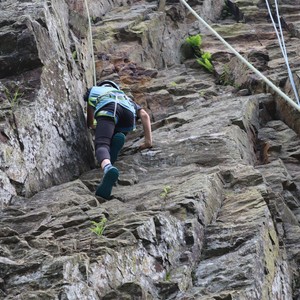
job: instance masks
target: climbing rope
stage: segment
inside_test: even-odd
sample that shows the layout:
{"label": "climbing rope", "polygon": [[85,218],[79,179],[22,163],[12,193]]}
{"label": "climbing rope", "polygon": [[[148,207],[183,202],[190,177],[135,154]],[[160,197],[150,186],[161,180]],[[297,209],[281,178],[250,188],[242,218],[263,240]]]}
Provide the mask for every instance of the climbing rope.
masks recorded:
{"label": "climbing rope", "polygon": [[87,13],[88,21],[89,30],[90,40],[91,43],[90,44],[92,57],[93,71],[93,77],[94,85],[95,87],[97,82],[96,79],[96,71],[95,66],[94,49],[93,44],[92,27],[91,20],[87,0],[85,0],[85,4]]}
{"label": "climbing rope", "polygon": [[207,23],[189,6],[185,0],[180,0],[193,15],[205,26],[228,48],[245,64],[255,73],[268,85],[276,92],[285,100],[291,105],[299,111],[300,111],[300,106],[284,93],[277,87],[266,77],[260,72],[251,64],[238,52],[220,36],[211,26]]}
{"label": "climbing rope", "polygon": [[298,105],[300,105],[300,103],[298,93],[295,84],[294,80],[289,64],[287,52],[284,39],[281,23],[277,0],[275,0],[276,12],[278,23],[279,28],[280,32],[279,33],[271,11],[268,0],[266,0],[266,3],[269,15],[271,19],[279,44],[280,48],[286,64],[291,85],[293,89]]}

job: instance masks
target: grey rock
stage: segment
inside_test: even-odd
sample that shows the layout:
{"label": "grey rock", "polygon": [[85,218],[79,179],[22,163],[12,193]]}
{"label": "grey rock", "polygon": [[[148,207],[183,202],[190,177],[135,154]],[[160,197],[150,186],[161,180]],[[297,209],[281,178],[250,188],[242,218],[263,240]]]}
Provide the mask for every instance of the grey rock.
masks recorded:
{"label": "grey rock", "polygon": [[[299,220],[300,216],[299,113],[276,95],[244,66],[200,24],[178,1],[140,2],[88,1],[91,18],[97,80],[106,79],[117,80],[131,96],[148,111],[151,117],[154,143],[151,149],[137,151],[143,137],[140,124],[135,132],[129,135],[116,163],[121,175],[109,202],[93,195],[103,173],[95,164],[91,134],[86,128],[82,96],[93,81],[90,41],[85,1],[7,1],[0,2],[0,45],[0,114],[0,202],[0,297],[4,299],[202,299],[297,299],[299,295]],[[228,1],[228,15],[221,15],[224,9],[223,1],[192,1],[191,5],[229,42],[287,93],[292,94],[275,35],[267,19],[267,12],[262,1]],[[215,72],[209,74],[197,64],[185,48],[184,41],[186,37],[200,32],[203,38],[202,49],[212,54]],[[297,25],[292,16],[298,8],[288,0],[282,4],[286,26],[293,36],[287,38],[292,68],[299,72]]]}

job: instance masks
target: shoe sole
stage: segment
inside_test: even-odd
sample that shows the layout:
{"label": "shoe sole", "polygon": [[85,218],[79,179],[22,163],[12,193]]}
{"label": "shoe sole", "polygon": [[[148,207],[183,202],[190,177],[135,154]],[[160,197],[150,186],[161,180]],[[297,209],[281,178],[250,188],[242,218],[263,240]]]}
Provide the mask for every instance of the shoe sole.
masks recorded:
{"label": "shoe sole", "polygon": [[123,146],[125,142],[125,135],[122,133],[116,133],[113,137],[111,143],[110,148],[111,164],[114,164],[116,161],[118,157],[118,155]]}
{"label": "shoe sole", "polygon": [[107,171],[107,172],[104,176],[102,181],[98,187],[95,194],[98,196],[103,198],[109,200],[111,195],[112,189],[114,185],[118,179],[119,175],[119,172],[117,168],[113,167],[111,169]]}

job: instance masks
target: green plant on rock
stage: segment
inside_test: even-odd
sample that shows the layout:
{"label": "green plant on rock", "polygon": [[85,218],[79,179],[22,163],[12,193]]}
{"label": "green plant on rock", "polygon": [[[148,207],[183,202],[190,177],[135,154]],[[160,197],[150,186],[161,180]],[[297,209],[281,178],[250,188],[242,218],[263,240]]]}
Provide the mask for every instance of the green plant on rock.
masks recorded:
{"label": "green plant on rock", "polygon": [[96,17],[92,17],[91,16],[90,21],[92,24],[96,24],[98,22],[98,18]]}
{"label": "green plant on rock", "polygon": [[219,78],[219,82],[220,84],[225,86],[230,85],[234,85],[234,81],[233,76],[228,65],[226,63],[223,68],[222,72]]}
{"label": "green plant on rock", "polygon": [[78,57],[77,52],[75,49],[72,53],[72,58],[76,61],[78,61]]}
{"label": "green plant on rock", "polygon": [[212,62],[212,57],[211,53],[207,52],[203,52],[200,47],[202,43],[202,38],[200,34],[196,34],[198,35],[190,36],[187,39],[186,37],[186,42],[190,45],[193,50],[197,62],[208,71],[212,73],[214,70],[214,68]]}
{"label": "green plant on rock", "polygon": [[201,90],[199,93],[200,98],[201,97],[204,97],[206,93],[206,90]]}
{"label": "green plant on rock", "polygon": [[104,232],[107,221],[108,220],[104,217],[103,217],[100,222],[92,221],[91,222],[93,226],[89,229],[97,235],[100,236],[102,236],[103,232]]}
{"label": "green plant on rock", "polygon": [[18,106],[20,102],[20,99],[23,95],[23,93],[20,93],[19,88],[16,89],[15,92],[11,91],[6,87],[5,87],[4,91],[7,98],[11,105],[12,111],[14,111]]}
{"label": "green plant on rock", "polygon": [[169,270],[166,274],[165,280],[167,281],[171,281],[171,274]]}
{"label": "green plant on rock", "polygon": [[197,58],[197,62],[201,65],[207,70],[210,72],[213,72],[214,68],[211,62],[211,53],[207,52],[204,52],[201,56],[201,58]]}
{"label": "green plant on rock", "polygon": [[169,186],[164,186],[163,191],[160,195],[164,200],[166,200],[171,190],[171,187]]}
{"label": "green plant on rock", "polygon": [[201,50],[200,47],[202,43],[202,38],[200,34],[195,35],[191,36],[190,36],[186,38],[186,42],[191,46],[193,50],[196,55],[200,55],[201,54]]}

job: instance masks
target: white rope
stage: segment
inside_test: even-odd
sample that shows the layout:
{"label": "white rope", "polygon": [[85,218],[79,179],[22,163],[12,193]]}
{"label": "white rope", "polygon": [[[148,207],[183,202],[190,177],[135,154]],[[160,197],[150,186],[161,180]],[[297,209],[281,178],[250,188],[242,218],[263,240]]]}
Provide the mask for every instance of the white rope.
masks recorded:
{"label": "white rope", "polygon": [[227,47],[244,63],[255,73],[267,84],[284,99],[291,105],[299,111],[300,111],[300,106],[290,98],[277,87],[266,77],[260,72],[252,65],[229,44],[207,23],[189,6],[185,0],[180,0],[196,18],[212,32],[223,44]]}
{"label": "white rope", "polygon": [[94,51],[93,42],[92,29],[91,20],[90,16],[89,9],[87,2],[87,0],[85,0],[85,4],[87,13],[89,29],[90,41],[91,41],[90,45],[91,49],[90,49],[92,57],[93,75],[93,79],[94,85],[95,87],[97,82],[96,79],[96,73],[95,64]]}
{"label": "white rope", "polygon": [[288,56],[286,48],[282,29],[279,12],[277,1],[278,0],[275,0],[276,11],[278,23],[280,31],[280,35],[277,29],[276,24],[272,15],[268,0],[266,0],[266,3],[269,15],[271,19],[274,29],[276,33],[280,48],[285,61],[291,85],[293,89],[298,105],[300,105],[300,103],[298,93],[295,84],[293,76],[289,65]]}

